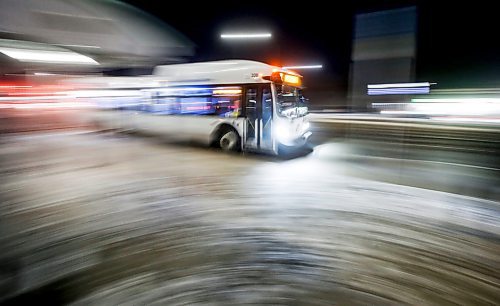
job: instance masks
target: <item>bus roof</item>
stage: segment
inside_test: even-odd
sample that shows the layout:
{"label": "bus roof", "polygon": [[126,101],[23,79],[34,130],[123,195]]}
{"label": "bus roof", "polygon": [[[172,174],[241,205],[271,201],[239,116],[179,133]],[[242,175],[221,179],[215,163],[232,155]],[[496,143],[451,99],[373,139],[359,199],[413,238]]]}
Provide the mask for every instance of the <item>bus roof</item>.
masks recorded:
{"label": "bus roof", "polygon": [[169,86],[198,85],[242,84],[253,83],[270,83],[269,77],[273,74],[282,72],[300,77],[297,73],[278,67],[255,61],[245,60],[223,60],[217,61],[164,65],[155,67],[152,75],[138,76],[133,77],[129,76],[111,77],[92,77],[72,78],[63,82],[77,87],[86,88],[117,89],[142,89]]}
{"label": "bus roof", "polygon": [[270,81],[262,78],[262,76],[270,76],[273,72],[280,71],[291,73],[296,75],[296,73],[278,67],[255,61],[245,60],[222,60],[218,61],[213,61],[192,63],[165,65],[158,66],[153,70],[153,75],[157,77],[162,77],[170,85],[193,84],[229,84],[252,83],[269,83]]}

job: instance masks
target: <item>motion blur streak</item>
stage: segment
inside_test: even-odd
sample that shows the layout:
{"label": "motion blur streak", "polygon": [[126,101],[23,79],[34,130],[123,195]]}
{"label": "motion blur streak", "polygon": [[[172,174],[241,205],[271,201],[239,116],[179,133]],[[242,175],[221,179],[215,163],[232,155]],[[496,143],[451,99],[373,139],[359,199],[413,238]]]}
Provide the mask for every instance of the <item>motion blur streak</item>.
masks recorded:
{"label": "motion blur streak", "polygon": [[[276,1],[261,6],[237,1],[222,9],[208,1],[202,6],[185,0],[158,14],[194,30],[202,62],[183,64],[194,53],[195,44],[160,20],[118,0],[0,0],[0,305],[425,305],[496,305],[500,298],[500,89],[435,90],[434,76],[417,77],[417,46],[435,44],[418,41],[417,7],[351,15],[357,5],[346,4],[346,14]],[[341,82],[338,69],[350,70],[349,98],[336,103]],[[280,65],[236,59],[242,54],[271,59]],[[365,112],[355,114],[330,111],[335,105]],[[282,63],[317,64],[287,67],[300,70],[300,74],[281,68]],[[244,27],[236,16],[245,17],[261,29]],[[323,98],[309,104],[308,89]],[[227,16],[226,8],[240,5],[237,15]],[[270,14],[269,20],[254,18],[255,11]],[[342,43],[351,33],[355,36],[351,48]],[[353,21],[353,31],[342,33]]]}
{"label": "motion blur streak", "polygon": [[103,134],[67,133],[3,137],[0,155],[2,174],[1,237],[2,291],[12,304],[35,298],[77,305],[100,304],[192,304],[198,302],[220,304],[273,304],[288,303],[329,305],[333,303],[384,305],[389,304],[494,304],[499,298],[498,203],[438,192],[374,182],[345,176],[342,164],[329,162],[323,149],[313,156],[287,161],[275,161],[260,157],[229,155],[139,138]]}
{"label": "motion blur streak", "polygon": [[79,54],[67,52],[50,51],[40,50],[28,50],[9,48],[0,48],[0,52],[8,56],[21,61],[35,62],[52,63],[60,63],[83,64],[93,64],[98,65],[98,63],[90,57]]}
{"label": "motion blur streak", "polygon": [[[462,120],[472,122],[495,122],[500,116],[500,99],[497,94],[487,93],[481,94],[477,93],[475,97],[471,95],[447,97],[440,94],[431,95],[431,97],[425,98],[412,98],[411,102],[397,103],[372,103],[373,108],[379,110],[381,114],[406,115],[416,115],[427,116],[431,118],[447,117],[443,120],[454,121],[460,121]],[[376,93],[379,94],[388,94],[386,93]],[[448,95],[452,92],[447,92]]]}
{"label": "motion blur streak", "polygon": [[[12,61],[0,68],[0,73],[17,73],[25,69],[48,72],[56,72],[67,71],[83,73],[95,72],[96,67],[109,70],[118,69],[150,67],[158,63],[171,63],[185,61],[184,57],[193,55],[194,44],[183,35],[158,19],[136,8],[119,1],[111,1],[23,0],[1,0],[0,6],[0,52],[21,61],[38,62],[28,66]],[[51,62],[47,65],[42,65],[42,62]],[[73,65],[81,65],[76,70]],[[56,68],[53,63],[59,63]],[[63,63],[68,65],[61,67]],[[89,67],[82,65],[87,63]]]}

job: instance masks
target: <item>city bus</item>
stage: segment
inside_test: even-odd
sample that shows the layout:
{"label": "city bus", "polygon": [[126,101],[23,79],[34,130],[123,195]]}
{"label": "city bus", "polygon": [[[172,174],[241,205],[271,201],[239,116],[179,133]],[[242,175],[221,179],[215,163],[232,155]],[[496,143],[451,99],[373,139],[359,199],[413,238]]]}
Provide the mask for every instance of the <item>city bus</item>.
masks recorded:
{"label": "city bus", "polygon": [[99,112],[93,119],[101,124],[110,125],[116,128],[140,130],[155,134],[166,135],[175,139],[199,142],[218,147],[225,151],[253,151],[274,154],[278,154],[284,149],[292,149],[304,146],[311,134],[307,118],[308,108],[305,99],[302,95],[302,76],[294,72],[260,62],[245,60],[226,60],[220,61],[165,65],[155,67],[152,76],[144,77],[133,77],[105,78],[107,86],[105,91],[79,91],[79,97],[93,97]]}

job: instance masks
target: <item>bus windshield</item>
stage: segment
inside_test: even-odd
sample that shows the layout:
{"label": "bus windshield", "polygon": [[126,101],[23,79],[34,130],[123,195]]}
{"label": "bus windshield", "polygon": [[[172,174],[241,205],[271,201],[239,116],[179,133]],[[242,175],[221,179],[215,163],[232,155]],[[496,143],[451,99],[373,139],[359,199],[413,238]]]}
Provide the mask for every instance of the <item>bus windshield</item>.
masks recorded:
{"label": "bus windshield", "polygon": [[307,114],[308,110],[306,103],[306,99],[303,97],[301,89],[292,86],[286,85],[276,85],[277,91],[278,114],[281,116],[293,118],[304,116]]}

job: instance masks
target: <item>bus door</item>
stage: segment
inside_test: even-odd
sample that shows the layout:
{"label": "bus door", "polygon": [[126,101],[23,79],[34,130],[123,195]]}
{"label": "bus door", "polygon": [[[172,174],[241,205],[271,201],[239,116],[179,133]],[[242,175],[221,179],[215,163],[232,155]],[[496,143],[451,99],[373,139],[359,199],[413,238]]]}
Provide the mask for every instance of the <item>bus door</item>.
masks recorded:
{"label": "bus door", "polygon": [[273,110],[272,95],[271,88],[269,84],[263,85],[250,85],[246,87],[245,102],[245,112],[246,118],[244,142],[246,148],[255,149],[266,151],[273,151],[272,124]]}

